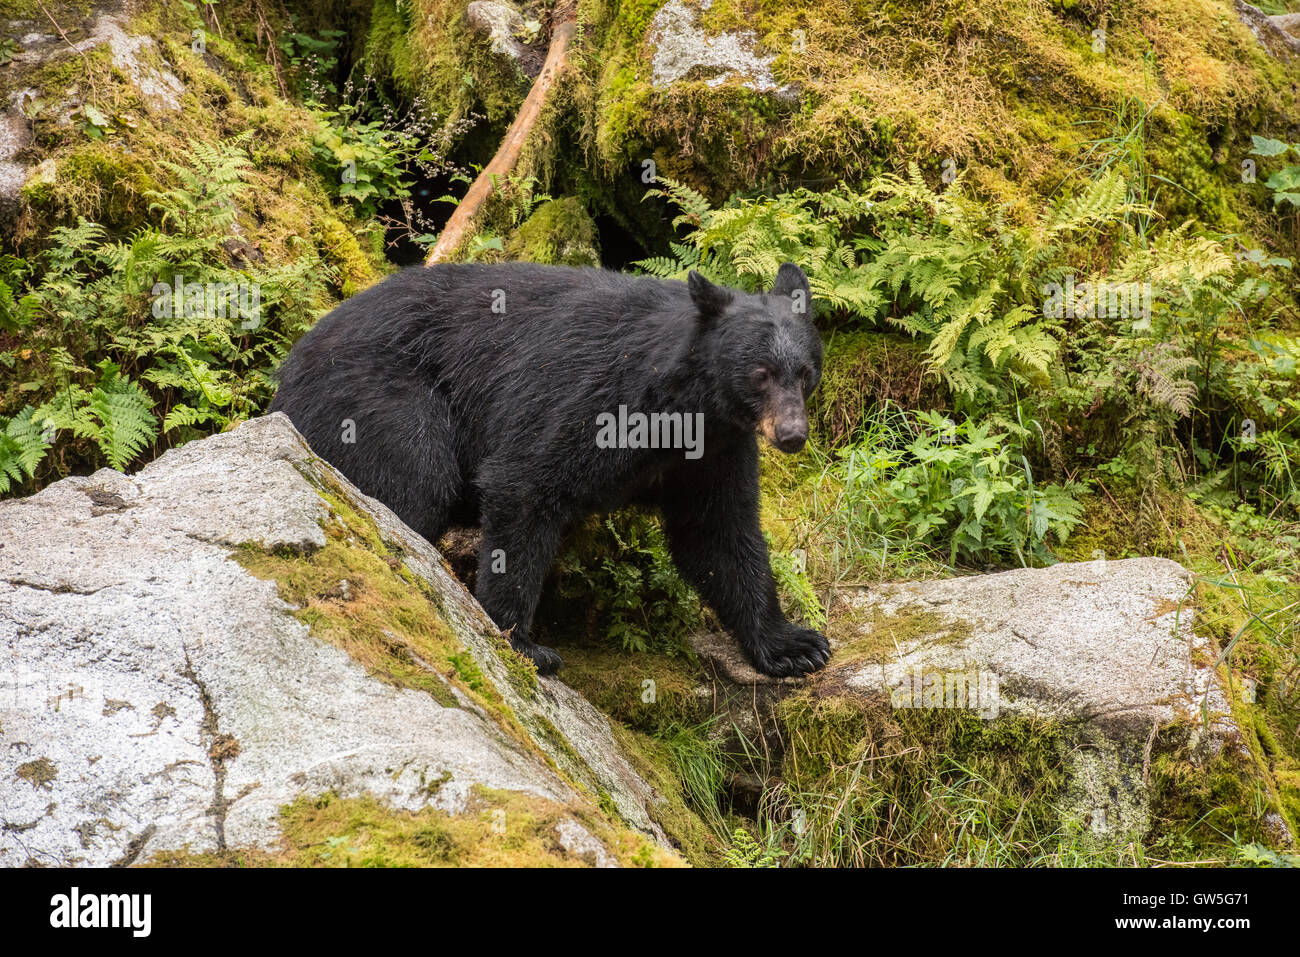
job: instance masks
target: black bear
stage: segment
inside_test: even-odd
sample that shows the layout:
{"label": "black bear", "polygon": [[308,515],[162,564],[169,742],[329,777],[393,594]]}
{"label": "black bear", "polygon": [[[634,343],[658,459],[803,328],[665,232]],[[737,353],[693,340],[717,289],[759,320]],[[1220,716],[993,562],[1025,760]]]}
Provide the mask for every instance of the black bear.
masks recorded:
{"label": "black bear", "polygon": [[545,576],[566,530],[587,515],[638,503],[660,510],[675,563],[740,643],[757,670],[773,676],[802,675],[825,665],[830,651],[823,635],[791,623],[782,614],[760,525],[757,431],[786,453],[800,450],[809,435],[805,401],[821,378],[822,346],[812,322],[809,283],[797,265],[782,265],[769,294],[752,294],[716,285],[693,271],[686,282],[634,277],[598,269],[508,263],[439,265],[405,270],[351,298],[327,315],[297,343],[281,368],[279,389],[270,409],[285,412],[317,453],[433,543],[452,525],[481,525],[477,598],[495,622],[544,675],[560,667],[560,655],[530,641],[530,628]]}

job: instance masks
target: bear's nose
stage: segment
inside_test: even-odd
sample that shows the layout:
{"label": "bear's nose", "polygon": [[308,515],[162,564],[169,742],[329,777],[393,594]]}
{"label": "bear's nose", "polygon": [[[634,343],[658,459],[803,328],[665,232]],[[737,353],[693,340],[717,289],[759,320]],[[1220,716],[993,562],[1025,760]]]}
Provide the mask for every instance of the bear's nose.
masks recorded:
{"label": "bear's nose", "polygon": [[775,432],[775,444],[783,453],[797,453],[804,445],[808,439],[807,425],[800,423],[792,423],[784,422],[777,425]]}

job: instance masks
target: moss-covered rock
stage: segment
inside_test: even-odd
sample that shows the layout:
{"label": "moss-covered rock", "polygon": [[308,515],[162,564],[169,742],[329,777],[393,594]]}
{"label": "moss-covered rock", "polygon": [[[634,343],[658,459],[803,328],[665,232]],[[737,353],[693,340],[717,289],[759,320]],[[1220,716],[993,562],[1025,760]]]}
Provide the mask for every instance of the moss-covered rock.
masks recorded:
{"label": "moss-covered rock", "polygon": [[[589,46],[583,72],[598,107],[582,118],[585,140],[613,183],[637,175],[642,161],[653,158],[659,171],[704,189],[714,199],[775,180],[786,184],[861,178],[914,161],[933,176],[948,159],[988,196],[1023,217],[1100,157],[1124,163],[1134,136],[1151,150],[1153,171],[1170,181],[1149,184],[1157,206],[1171,215],[1263,229],[1266,196],[1242,185],[1238,168],[1254,134],[1282,135],[1296,114],[1300,59],[1273,56],[1241,20],[1230,0],[1152,0],[1126,6],[1122,14],[1079,5],[1069,8],[1011,0],[972,6],[933,0],[883,4],[865,0],[841,0],[798,6],[755,0],[620,4],[588,0]],[[771,71],[771,83],[757,83],[742,70],[663,71],[662,43],[677,43],[676,33],[655,28],[656,18],[680,7],[695,14],[692,24],[723,46],[737,38]]]}
{"label": "moss-covered rock", "polygon": [[775,726],[752,739],[780,756],[779,771],[769,767],[768,814],[799,822],[790,844],[815,863],[1066,863],[1061,848],[1084,859],[1139,860],[1146,851],[1194,859],[1231,854],[1225,834],[1284,848],[1295,833],[1285,766],[1269,761],[1269,748],[1250,727],[1254,720],[1227,689],[1210,639],[1192,629],[1198,614],[1189,576],[1171,561],[1097,561],[920,583],[837,590],[830,603],[831,664],[808,683],[777,681],[754,673],[732,643],[696,641],[717,686],[714,701],[738,697]]}
{"label": "moss-covered rock", "polygon": [[580,266],[600,266],[599,237],[593,220],[577,197],[566,197],[543,202],[515,232],[506,245],[506,255],[508,259],[555,265]]}
{"label": "moss-covered rock", "polygon": [[609,828],[609,824],[590,812],[578,815],[561,804],[512,792],[477,789],[465,811],[454,815],[430,807],[417,811],[398,811],[371,797],[342,798],[332,792],[313,798],[300,798],[280,810],[279,821],[282,837],[278,846],[271,849],[241,849],[222,852],[161,851],[141,863],[145,866],[332,867],[476,867],[681,866],[678,858],[644,838]]}
{"label": "moss-covered rock", "polygon": [[[21,824],[22,842],[0,839],[0,863],[226,862],[245,863],[671,863],[676,859],[655,819],[661,803],[621,753],[603,716],[562,682],[542,678],[509,647],[431,547],[312,454],[284,416],[274,415],[168,453],[130,479],[110,470],[53,484],[35,498],[0,504],[10,536],[0,557],[1,634],[20,674],[45,675],[32,700],[0,709],[0,727],[31,744],[0,768],[6,820]],[[338,856],[320,854],[322,832],[337,840]]]}
{"label": "moss-covered rock", "polygon": [[939,378],[927,369],[925,347],[906,336],[872,331],[832,332],[826,341],[822,378],[811,401],[810,415],[827,447],[836,447],[851,439],[864,425],[872,409],[885,403],[891,403],[902,410],[933,409],[951,404]]}
{"label": "moss-covered rock", "polygon": [[[20,169],[19,189],[0,210],[7,223],[8,252],[31,256],[46,243],[52,226],[74,224],[80,216],[123,234],[155,220],[152,192],[173,187],[176,173],[166,164],[187,165],[196,150],[246,133],[252,167],[239,213],[237,235],[253,238],[267,264],[288,266],[309,248],[338,273],[337,294],[346,295],[375,281],[387,268],[381,250],[358,240],[377,227],[353,222],[349,212],[334,209],[309,147],[317,124],[310,111],[284,96],[285,73],[281,63],[258,46],[257,23],[233,16],[218,35],[195,9],[172,0],[157,0],[144,5],[53,3],[46,5],[67,37],[52,32],[43,12],[29,23],[21,51],[0,74],[0,103],[4,103],[4,119],[30,132],[11,160]],[[203,48],[198,50],[192,32],[202,30]]]}

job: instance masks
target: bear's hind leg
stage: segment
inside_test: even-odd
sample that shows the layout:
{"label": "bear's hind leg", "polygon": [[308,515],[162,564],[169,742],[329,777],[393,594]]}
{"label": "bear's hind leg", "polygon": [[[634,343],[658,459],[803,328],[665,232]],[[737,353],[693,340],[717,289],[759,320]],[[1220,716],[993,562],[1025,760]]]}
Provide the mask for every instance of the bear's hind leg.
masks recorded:
{"label": "bear's hind leg", "polygon": [[565,521],[523,501],[485,501],[481,516],[482,535],[476,593],[480,603],[501,630],[509,633],[512,648],[535,661],[539,675],[554,674],[563,663],[559,653],[530,641],[530,631],[544,579],[563,536]]}
{"label": "bear's hind leg", "polygon": [[386,504],[405,524],[432,543],[447,529],[451,514],[464,493],[465,484],[456,453],[454,421],[449,403],[420,377],[390,377],[366,379],[347,390],[338,382],[327,380],[310,393],[277,399],[312,447],[366,494]]}

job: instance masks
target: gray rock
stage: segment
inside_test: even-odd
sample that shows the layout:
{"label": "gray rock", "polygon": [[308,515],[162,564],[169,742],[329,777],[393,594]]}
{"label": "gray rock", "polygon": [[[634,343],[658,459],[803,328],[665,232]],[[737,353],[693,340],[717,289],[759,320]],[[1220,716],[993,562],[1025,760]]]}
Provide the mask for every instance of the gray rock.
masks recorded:
{"label": "gray rock", "polygon": [[1257,7],[1242,0],[1234,0],[1234,6],[1239,17],[1251,31],[1260,44],[1273,56],[1279,58],[1289,58],[1300,54],[1300,14],[1285,14],[1270,16]]}
{"label": "gray rock", "polygon": [[523,45],[516,37],[524,31],[524,18],[513,5],[502,0],[471,0],[466,9],[466,15],[469,23],[473,28],[487,36],[494,52],[518,60],[523,56]]}
{"label": "gray rock", "polygon": [[493,52],[513,62],[523,75],[534,78],[540,73],[544,58],[544,44],[537,36],[540,25],[535,21],[529,23],[515,6],[505,0],[471,0],[466,9],[467,21],[470,27],[488,39]]}
{"label": "gray rock", "polygon": [[[1175,562],[1152,558],[1058,564],[1045,568],[837,591],[833,597],[833,654],[824,684],[865,699],[887,699],[892,707],[963,707],[993,722],[1011,716],[1033,716],[1060,722],[1071,739],[1067,768],[1069,780],[1063,813],[1108,840],[1122,840],[1144,831],[1148,823],[1147,768],[1157,731],[1164,747],[1179,737],[1204,757],[1245,746],[1213,667],[1215,653],[1208,640],[1194,634],[1190,574]],[[698,653],[731,682],[753,682],[733,647],[703,636],[694,643]],[[772,702],[790,691],[765,678],[753,685],[753,701]]]}
{"label": "gray rock", "polygon": [[[670,0],[654,16],[647,32],[647,42],[652,49],[653,86],[664,89],[694,72],[708,77],[704,82],[713,87],[732,81],[759,92],[775,92],[780,96],[791,96],[794,88],[781,86],[774,78],[771,66],[775,56],[761,56],[755,52],[756,38],[752,31],[737,31],[711,35],[698,26],[697,7],[687,0]],[[712,4],[712,0],[699,0],[698,10],[708,10]]]}
{"label": "gray rock", "polygon": [[0,114],[0,205],[11,207],[17,204],[20,190],[28,178],[28,170],[17,158],[18,154],[32,142],[32,136],[29,123],[18,108],[13,107]]}
{"label": "gray rock", "polygon": [[[617,751],[607,721],[562,682],[542,678],[534,695],[513,688],[494,644],[495,628],[429,545],[313,455],[285,417],[277,414],[169,452],[131,478],[110,470],[58,482],[28,499],[0,503],[0,864],[107,864],[143,860],[160,851],[276,846],[278,809],[301,795],[375,796],[394,808],[465,811],[475,785],[533,795],[569,807],[591,808],[598,790],[607,792],[627,824],[662,841],[648,810],[655,796]],[[305,552],[325,545],[323,486],[366,514],[435,597],[443,617],[536,743],[531,746],[455,688],[458,706],[444,706],[429,694],[379,681],[339,649],[312,636],[278,595],[276,583],[255,578],[230,556],[241,545]],[[614,859],[597,837],[574,822],[563,835],[577,855],[605,865]]]}
{"label": "gray rock", "polygon": [[602,868],[618,868],[617,860],[611,856],[599,840],[574,819],[565,817],[554,826],[559,844],[568,852],[578,857],[588,859],[594,866]]}

